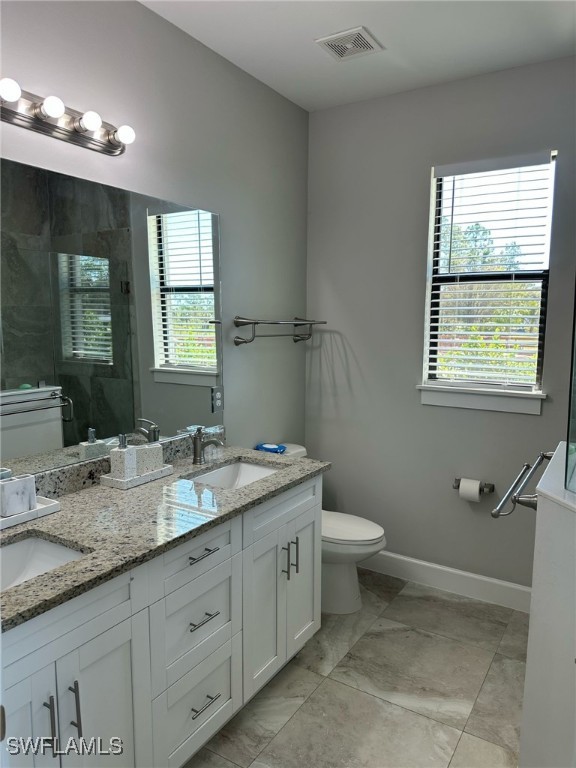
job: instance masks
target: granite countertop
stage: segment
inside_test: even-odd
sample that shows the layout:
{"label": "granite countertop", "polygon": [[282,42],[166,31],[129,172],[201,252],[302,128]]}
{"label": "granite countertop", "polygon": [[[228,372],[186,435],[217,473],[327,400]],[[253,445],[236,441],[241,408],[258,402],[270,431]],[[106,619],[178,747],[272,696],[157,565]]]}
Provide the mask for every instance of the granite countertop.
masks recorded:
{"label": "granite countertop", "polygon": [[[240,448],[224,448],[222,459],[200,466],[194,466],[191,458],[174,461],[174,474],[126,491],[97,485],[59,498],[61,509],[54,514],[0,531],[0,547],[30,536],[36,536],[82,551],[85,556],[1,592],[2,632],[9,630],[158,555],[329,469],[330,463],[305,458],[297,459]],[[274,474],[238,489],[215,489],[195,481],[192,477],[238,460],[269,466],[278,470]]]}

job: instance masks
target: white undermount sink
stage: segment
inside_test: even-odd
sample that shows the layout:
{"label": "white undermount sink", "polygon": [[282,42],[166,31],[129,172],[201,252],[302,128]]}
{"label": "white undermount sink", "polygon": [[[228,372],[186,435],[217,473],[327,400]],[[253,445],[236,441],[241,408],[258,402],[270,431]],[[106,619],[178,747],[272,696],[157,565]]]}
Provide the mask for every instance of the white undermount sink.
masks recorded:
{"label": "white undermount sink", "polygon": [[60,566],[68,562],[81,558],[83,553],[60,544],[36,537],[29,537],[0,548],[0,564],[1,580],[0,585],[2,589],[7,589]]}
{"label": "white undermount sink", "polygon": [[189,478],[196,482],[201,483],[215,488],[226,489],[235,489],[240,488],[269,476],[278,471],[277,469],[241,461],[238,461],[233,463],[211,471]]}

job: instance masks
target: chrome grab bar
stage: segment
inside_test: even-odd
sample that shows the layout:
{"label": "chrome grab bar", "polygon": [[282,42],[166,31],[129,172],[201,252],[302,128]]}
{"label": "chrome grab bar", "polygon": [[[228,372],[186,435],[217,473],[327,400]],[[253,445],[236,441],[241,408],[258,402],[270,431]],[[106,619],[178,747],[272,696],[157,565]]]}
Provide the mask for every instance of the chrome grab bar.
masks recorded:
{"label": "chrome grab bar", "polygon": [[[536,510],[537,504],[537,495],[522,495],[522,492],[543,462],[552,458],[555,452],[541,452],[538,456],[533,465],[525,463],[520,472],[510,487],[497,506],[491,513],[493,518],[511,515],[517,504],[531,508]],[[507,512],[502,511],[510,499],[512,502],[512,508]]]}

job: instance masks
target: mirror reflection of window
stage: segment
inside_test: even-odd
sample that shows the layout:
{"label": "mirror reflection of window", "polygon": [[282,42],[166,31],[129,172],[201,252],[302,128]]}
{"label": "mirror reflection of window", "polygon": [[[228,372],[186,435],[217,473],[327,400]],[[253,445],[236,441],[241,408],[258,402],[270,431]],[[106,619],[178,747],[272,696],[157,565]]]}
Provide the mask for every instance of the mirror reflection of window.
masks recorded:
{"label": "mirror reflection of window", "polygon": [[217,373],[217,347],[215,327],[211,322],[215,320],[213,242],[214,232],[214,215],[208,212],[199,210],[148,215],[148,230],[155,356],[155,365],[159,368],[174,368],[211,373]]}
{"label": "mirror reflection of window", "polygon": [[58,254],[58,263],[61,311],[62,349],[64,359],[90,361],[112,364],[113,359],[110,295],[110,279],[109,262],[106,258],[72,254]]}

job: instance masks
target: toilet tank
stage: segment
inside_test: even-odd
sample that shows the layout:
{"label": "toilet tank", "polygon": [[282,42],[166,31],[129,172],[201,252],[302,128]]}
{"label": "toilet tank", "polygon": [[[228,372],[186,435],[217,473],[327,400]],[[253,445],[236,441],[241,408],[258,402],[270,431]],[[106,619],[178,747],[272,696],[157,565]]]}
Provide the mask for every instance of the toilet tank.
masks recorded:
{"label": "toilet tank", "polygon": [[307,452],[306,447],[298,444],[288,443],[281,443],[286,446],[286,450],[283,455],[288,456],[292,458],[301,458],[307,456]]}

